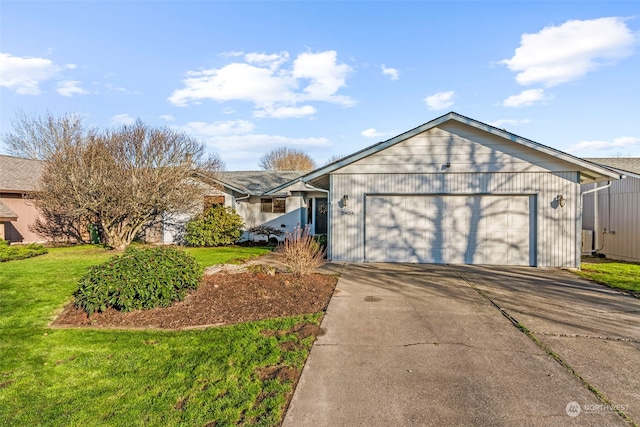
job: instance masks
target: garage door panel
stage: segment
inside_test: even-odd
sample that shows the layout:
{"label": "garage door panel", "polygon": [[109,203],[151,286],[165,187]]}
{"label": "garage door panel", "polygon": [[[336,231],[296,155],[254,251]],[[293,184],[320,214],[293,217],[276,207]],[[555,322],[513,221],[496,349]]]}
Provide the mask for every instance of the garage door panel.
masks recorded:
{"label": "garage door panel", "polygon": [[367,196],[366,233],[366,261],[491,264],[530,265],[530,196],[402,196]]}

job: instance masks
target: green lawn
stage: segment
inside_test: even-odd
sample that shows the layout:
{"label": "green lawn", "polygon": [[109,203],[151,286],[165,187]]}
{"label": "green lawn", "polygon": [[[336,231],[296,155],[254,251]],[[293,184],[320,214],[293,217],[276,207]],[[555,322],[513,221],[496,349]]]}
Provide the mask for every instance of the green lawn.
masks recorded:
{"label": "green lawn", "polygon": [[[286,351],[277,346],[280,342],[298,339],[294,334],[266,337],[263,330],[285,330],[300,322],[319,322],[320,315],[262,321],[227,327],[177,332],[61,329],[49,329],[46,325],[68,300],[85,268],[108,259],[113,254],[98,247],[51,248],[48,254],[24,260],[6,262],[0,265],[0,424],[10,426],[39,425],[66,426],[205,425],[215,420],[218,426],[244,424],[251,425],[275,425],[280,422],[285,395],[292,387],[291,382],[274,379],[261,381],[256,371],[260,367],[280,364],[301,369],[313,339],[308,337],[299,348]],[[253,248],[190,249],[200,262],[219,263],[242,257],[254,256],[264,250]]]}
{"label": "green lawn", "polygon": [[611,261],[603,261],[596,263],[583,262],[581,265],[581,270],[576,273],[582,277],[587,278],[611,287],[640,293],[640,264]]}

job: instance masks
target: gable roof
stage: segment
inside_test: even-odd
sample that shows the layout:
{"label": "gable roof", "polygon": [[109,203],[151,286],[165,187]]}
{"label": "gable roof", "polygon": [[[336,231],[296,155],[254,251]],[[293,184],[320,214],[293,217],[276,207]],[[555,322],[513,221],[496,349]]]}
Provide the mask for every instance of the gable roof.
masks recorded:
{"label": "gable roof", "polygon": [[579,167],[582,176],[594,182],[613,179],[619,179],[620,175],[606,167],[594,164],[556,149],[538,143],[482,122],[466,117],[454,112],[450,112],[424,124],[385,141],[380,142],[311,172],[300,178],[305,182],[310,182],[323,187],[328,185],[327,175],[334,171],[357,161],[436,127],[448,121],[453,120],[476,128],[518,144],[558,158]]}
{"label": "gable roof", "polygon": [[17,214],[14,212],[7,206],[1,201],[0,202],[0,221],[13,221],[17,220]]}
{"label": "gable roof", "polygon": [[0,192],[27,192],[35,190],[43,169],[44,165],[43,161],[30,159],[14,157],[5,155],[0,155]]}
{"label": "gable roof", "polygon": [[282,186],[296,180],[306,172],[303,171],[235,171],[231,172],[218,172],[214,178],[219,183],[237,192],[249,195],[255,195],[259,196],[264,195],[274,189]]}
{"label": "gable roof", "polygon": [[597,164],[603,165],[623,172],[629,172],[640,177],[640,157],[617,157],[615,158],[586,158],[584,159]]}

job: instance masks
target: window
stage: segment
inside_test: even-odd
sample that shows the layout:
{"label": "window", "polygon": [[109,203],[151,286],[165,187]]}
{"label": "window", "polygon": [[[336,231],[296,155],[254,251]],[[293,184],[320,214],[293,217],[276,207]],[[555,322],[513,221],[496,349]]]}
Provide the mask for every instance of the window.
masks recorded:
{"label": "window", "polygon": [[286,213],[286,198],[281,198],[267,199],[263,198],[261,201],[261,211],[268,213]]}

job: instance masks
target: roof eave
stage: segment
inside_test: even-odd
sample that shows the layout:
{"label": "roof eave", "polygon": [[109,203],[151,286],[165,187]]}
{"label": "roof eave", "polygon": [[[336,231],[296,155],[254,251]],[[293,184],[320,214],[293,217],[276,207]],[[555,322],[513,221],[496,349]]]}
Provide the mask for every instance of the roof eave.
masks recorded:
{"label": "roof eave", "polygon": [[362,159],[370,155],[417,135],[451,119],[455,113],[451,112],[444,115],[415,128],[387,140],[377,143],[351,155],[316,170],[300,178],[305,182],[308,182],[321,176],[348,165],[354,162]]}
{"label": "roof eave", "polygon": [[611,170],[555,149],[543,145],[495,127],[461,115],[453,111],[446,114],[388,140],[377,143],[360,151],[314,171],[302,177],[303,182],[309,182],[334,171],[405,140],[436,127],[449,120],[455,120],[527,147],[558,158],[562,160],[576,165],[583,169],[596,173],[594,182],[612,179],[620,179],[620,175]]}

